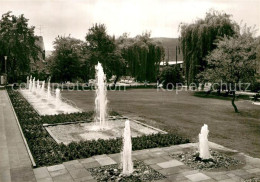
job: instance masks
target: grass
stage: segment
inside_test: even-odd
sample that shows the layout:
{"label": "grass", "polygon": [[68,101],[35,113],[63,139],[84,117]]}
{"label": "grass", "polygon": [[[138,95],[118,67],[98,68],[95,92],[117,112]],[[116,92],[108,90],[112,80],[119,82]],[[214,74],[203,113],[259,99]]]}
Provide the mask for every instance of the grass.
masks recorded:
{"label": "grass", "polygon": [[[153,89],[131,89],[133,90],[119,91],[108,91],[109,108],[129,117],[134,116],[140,116],[149,124],[167,131],[174,132],[192,139],[193,142],[197,142],[200,130],[204,123],[209,125],[209,140],[239,151],[243,152],[252,156],[260,158],[260,106],[254,105],[249,101],[244,99],[239,99],[236,103],[240,113],[235,113],[231,103],[230,98],[220,99],[216,99],[220,97],[207,98],[194,96],[194,92],[183,91],[176,94],[176,91],[165,91]],[[62,91],[62,96],[72,100],[77,104],[77,106],[87,111],[93,110],[94,104],[95,93],[90,91],[70,91],[72,92]]]}

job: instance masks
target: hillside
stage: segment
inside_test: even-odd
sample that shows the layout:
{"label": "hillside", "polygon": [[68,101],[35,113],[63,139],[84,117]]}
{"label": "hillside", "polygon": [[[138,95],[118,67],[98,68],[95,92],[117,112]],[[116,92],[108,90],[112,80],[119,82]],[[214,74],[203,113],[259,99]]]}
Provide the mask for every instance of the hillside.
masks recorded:
{"label": "hillside", "polygon": [[[153,40],[161,42],[165,50],[165,61],[168,60],[168,52],[169,54],[169,60],[172,61],[176,61],[176,47],[178,44],[179,43],[178,38],[172,38],[158,37],[154,37],[156,38],[152,38]],[[178,61],[182,61],[183,59],[183,57],[181,51],[179,53],[179,49],[177,52],[178,52],[177,59]]]}

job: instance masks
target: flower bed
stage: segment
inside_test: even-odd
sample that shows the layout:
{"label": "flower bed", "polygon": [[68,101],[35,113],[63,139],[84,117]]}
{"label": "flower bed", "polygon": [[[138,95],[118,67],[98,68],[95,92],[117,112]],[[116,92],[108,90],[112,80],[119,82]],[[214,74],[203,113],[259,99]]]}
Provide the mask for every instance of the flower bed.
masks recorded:
{"label": "flower bed", "polygon": [[129,182],[136,181],[134,182],[141,181],[153,181],[162,180],[166,177],[164,176],[141,161],[134,161],[134,170],[132,174],[128,176],[122,174],[122,168],[117,164],[110,165],[88,169],[94,177],[98,182],[107,181]]}
{"label": "flower bed", "polygon": [[205,170],[222,169],[226,170],[232,168],[240,166],[244,164],[243,162],[232,157],[231,157],[219,152],[210,150],[211,158],[209,159],[201,159],[198,152],[192,152],[194,151],[178,154],[176,154],[170,155],[174,158],[183,162],[187,165],[194,169]]}
{"label": "flower bed", "polygon": [[[117,153],[120,152],[122,145],[122,139],[120,138],[108,140],[101,140],[103,139],[89,141],[73,142],[68,145],[61,144],[57,144],[43,127],[43,124],[52,124],[68,122],[73,122],[80,121],[91,122],[93,117],[93,112],[87,112],[67,114],[63,114],[51,116],[40,116],[28,102],[23,97],[20,93],[11,89],[7,89],[9,95],[14,108],[18,118],[24,134],[37,166],[41,166],[52,165],[75,159],[84,158],[90,157],[94,155]],[[158,147],[164,147],[177,144],[187,143],[190,141],[174,134],[155,134],[153,135],[144,136],[133,138],[132,142],[133,146],[133,150],[137,150]],[[114,112],[109,114],[118,115]]]}

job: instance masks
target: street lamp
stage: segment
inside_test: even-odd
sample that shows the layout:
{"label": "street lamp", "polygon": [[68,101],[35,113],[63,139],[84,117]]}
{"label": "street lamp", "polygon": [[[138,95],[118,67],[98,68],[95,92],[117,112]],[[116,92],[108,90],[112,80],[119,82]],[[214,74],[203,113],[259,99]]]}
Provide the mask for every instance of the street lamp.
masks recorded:
{"label": "street lamp", "polygon": [[4,56],[5,62],[5,74],[7,74],[7,65],[6,67],[7,56]]}
{"label": "street lamp", "polygon": [[5,82],[7,85],[7,66],[6,62],[7,60],[7,56],[4,56],[5,62]]}

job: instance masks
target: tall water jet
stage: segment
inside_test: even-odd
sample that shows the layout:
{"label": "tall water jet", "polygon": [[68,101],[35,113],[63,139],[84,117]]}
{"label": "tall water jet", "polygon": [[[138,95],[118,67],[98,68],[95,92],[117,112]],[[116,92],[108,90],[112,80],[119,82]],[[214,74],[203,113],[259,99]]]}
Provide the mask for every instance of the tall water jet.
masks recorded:
{"label": "tall water jet", "polygon": [[95,67],[96,71],[96,91],[95,106],[95,110],[96,114],[95,119],[98,124],[99,122],[100,128],[100,129],[104,129],[106,127],[107,115],[107,96],[106,80],[106,76],[104,73],[102,65],[99,62],[98,65]]}
{"label": "tall water jet", "polygon": [[36,91],[37,95],[41,94],[40,93],[40,82],[38,78],[37,82]]}
{"label": "tall water jet", "polygon": [[41,95],[44,95],[45,89],[45,81],[42,82],[41,91]]}
{"label": "tall water jet", "polygon": [[36,90],[35,81],[35,76],[33,79],[32,86],[32,91],[34,95],[35,93],[35,88]]}
{"label": "tall water jet", "polygon": [[29,76],[27,76],[26,89],[29,89]]}
{"label": "tall water jet", "polygon": [[29,90],[31,93],[32,89],[32,76],[30,76],[29,85]]}
{"label": "tall water jet", "polygon": [[131,136],[130,121],[128,120],[126,120],[125,125],[123,136],[123,146],[122,159],[122,165],[123,169],[122,174],[126,175],[130,175],[133,171],[132,153],[132,145]]}
{"label": "tall water jet", "polygon": [[59,88],[56,88],[55,93],[56,94],[55,103],[56,108],[60,106],[61,101],[60,90]]}
{"label": "tall water jet", "polygon": [[50,79],[48,80],[47,91],[47,100],[50,100],[51,96],[51,90],[50,83]]}
{"label": "tall water jet", "polygon": [[201,133],[199,135],[199,148],[200,158],[205,159],[209,159],[211,157],[209,149],[208,135],[209,131],[208,129],[208,125],[204,124],[204,125],[201,129]]}

